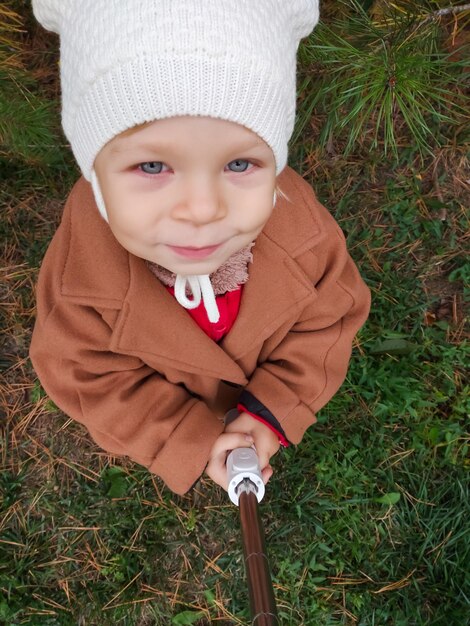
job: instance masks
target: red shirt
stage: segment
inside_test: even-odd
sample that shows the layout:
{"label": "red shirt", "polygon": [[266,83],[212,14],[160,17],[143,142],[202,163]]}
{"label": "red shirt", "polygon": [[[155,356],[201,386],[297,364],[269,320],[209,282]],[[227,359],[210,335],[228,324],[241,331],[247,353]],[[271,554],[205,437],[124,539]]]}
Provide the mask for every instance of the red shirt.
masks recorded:
{"label": "red shirt", "polygon": [[[209,320],[202,300],[198,307],[193,309],[187,309],[188,313],[205,333],[212,339],[217,342],[221,340],[231,329],[238,315],[243,288],[242,284],[236,290],[227,292],[224,294],[216,296],[216,302],[220,315],[219,321],[212,324]],[[174,296],[174,288],[167,286],[167,290]]]}

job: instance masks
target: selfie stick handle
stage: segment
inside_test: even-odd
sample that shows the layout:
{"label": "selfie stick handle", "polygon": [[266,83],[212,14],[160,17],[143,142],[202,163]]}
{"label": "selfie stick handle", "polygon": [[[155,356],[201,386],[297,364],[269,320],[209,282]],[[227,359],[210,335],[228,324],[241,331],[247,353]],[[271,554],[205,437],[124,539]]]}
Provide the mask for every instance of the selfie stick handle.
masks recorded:
{"label": "selfie stick handle", "polygon": [[231,452],[227,459],[227,465],[229,485],[229,494],[231,501],[239,507],[244,557],[249,592],[252,622],[252,626],[280,626],[278,618],[266,549],[265,540],[258,504],[264,496],[265,490],[258,459],[256,452],[253,448],[239,448]]}

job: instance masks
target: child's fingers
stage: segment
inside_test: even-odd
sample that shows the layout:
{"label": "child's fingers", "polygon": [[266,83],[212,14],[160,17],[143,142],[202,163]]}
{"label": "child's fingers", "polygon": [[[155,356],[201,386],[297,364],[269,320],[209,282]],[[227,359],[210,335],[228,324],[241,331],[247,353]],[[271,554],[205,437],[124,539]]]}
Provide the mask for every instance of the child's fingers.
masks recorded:
{"label": "child's fingers", "polygon": [[270,459],[278,452],[280,445],[278,439],[265,441],[267,440],[259,439],[255,437],[255,441],[254,444],[257,452],[259,463],[261,470],[268,468],[270,463]]}
{"label": "child's fingers", "polygon": [[244,432],[252,435],[254,439],[254,444],[258,457],[261,471],[269,466],[269,462],[272,456],[276,454],[280,446],[279,439],[277,435],[265,424],[255,419],[247,413],[244,412],[239,415],[240,416],[225,427],[225,432]]}
{"label": "child's fingers", "polygon": [[264,484],[268,484],[266,483],[269,481],[273,474],[273,470],[271,466],[269,465],[268,465],[261,471],[262,477]]}
{"label": "child's fingers", "polygon": [[269,463],[270,459],[275,453],[268,450],[261,446],[256,446],[256,440],[255,443],[255,447],[257,452],[259,463],[261,470],[269,467]]}
{"label": "child's fingers", "polygon": [[226,459],[229,452],[234,449],[242,447],[250,447],[253,442],[253,438],[242,433],[223,433],[216,441],[212,449],[208,464],[205,471],[214,482],[226,490],[228,486],[227,476]]}
{"label": "child's fingers", "polygon": [[254,440],[252,436],[244,433],[238,433],[235,432],[231,433],[222,433],[217,439],[211,451],[211,458],[227,453],[232,450],[241,447],[250,447],[253,443]]}

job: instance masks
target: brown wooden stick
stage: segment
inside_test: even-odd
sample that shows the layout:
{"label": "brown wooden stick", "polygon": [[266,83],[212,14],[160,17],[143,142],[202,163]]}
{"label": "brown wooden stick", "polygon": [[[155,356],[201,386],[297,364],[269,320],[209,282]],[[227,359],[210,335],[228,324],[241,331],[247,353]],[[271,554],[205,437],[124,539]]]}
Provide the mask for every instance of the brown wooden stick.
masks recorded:
{"label": "brown wooden stick", "polygon": [[266,550],[264,534],[258,506],[258,501],[254,492],[248,489],[239,491],[239,506],[245,566],[250,599],[252,626],[280,626],[277,611]]}

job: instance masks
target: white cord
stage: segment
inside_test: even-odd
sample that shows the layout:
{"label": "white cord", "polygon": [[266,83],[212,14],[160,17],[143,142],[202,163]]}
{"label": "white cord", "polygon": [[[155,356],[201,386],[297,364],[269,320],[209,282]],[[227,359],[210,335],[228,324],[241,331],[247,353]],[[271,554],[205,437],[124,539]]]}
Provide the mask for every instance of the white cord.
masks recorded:
{"label": "white cord", "polygon": [[[219,321],[220,315],[217,305],[212,285],[210,280],[209,275],[191,275],[187,276],[177,275],[174,288],[176,300],[184,307],[188,309],[194,309],[199,306],[202,298],[210,323],[215,323]],[[186,289],[188,284],[194,297],[190,300],[186,295]]]}

